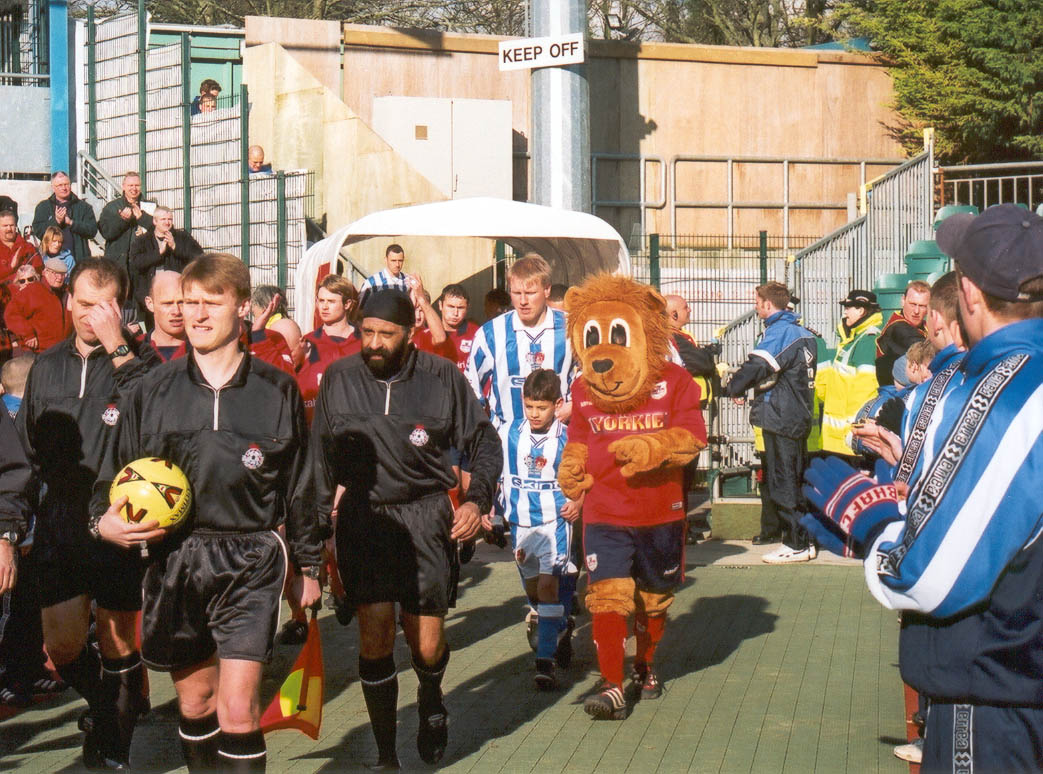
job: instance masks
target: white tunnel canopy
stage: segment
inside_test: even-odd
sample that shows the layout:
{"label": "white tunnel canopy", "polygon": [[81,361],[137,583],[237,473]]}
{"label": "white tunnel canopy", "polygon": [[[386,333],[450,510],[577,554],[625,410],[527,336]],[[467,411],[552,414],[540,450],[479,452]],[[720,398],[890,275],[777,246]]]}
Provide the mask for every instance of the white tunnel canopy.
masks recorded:
{"label": "white tunnel canopy", "polygon": [[476,197],[390,209],[369,214],[341,228],[310,247],[298,265],[295,276],[296,298],[294,317],[302,327],[311,328],[314,301],[313,294],[299,291],[304,288],[314,288],[319,266],[334,265],[343,247],[371,238],[403,236],[485,238],[506,242],[518,254],[533,251],[545,257],[554,269],[555,280],[574,285],[591,273],[605,272],[631,273],[630,257],[623,239],[607,222],[590,214],[495,198]]}

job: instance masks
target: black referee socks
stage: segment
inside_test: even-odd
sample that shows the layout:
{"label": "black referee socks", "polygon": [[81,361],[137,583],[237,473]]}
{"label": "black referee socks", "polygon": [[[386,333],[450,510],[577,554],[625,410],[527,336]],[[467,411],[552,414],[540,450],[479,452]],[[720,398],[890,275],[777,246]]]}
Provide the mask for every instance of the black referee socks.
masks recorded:
{"label": "black referee socks", "polygon": [[189,718],[179,715],[179,736],[186,765],[190,773],[216,771],[217,767],[217,754],[220,731],[216,712],[201,718]]}
{"label": "black referee socks", "polygon": [[398,683],[393,654],[379,659],[366,659],[360,656],[359,661],[359,674],[365,701],[378,751],[378,764],[385,765],[397,762],[396,741]]}
{"label": "black referee socks", "polygon": [[418,706],[419,722],[417,738],[417,748],[422,760],[429,764],[437,764],[444,755],[448,737],[448,713],[444,705],[441,684],[449,659],[450,652],[447,644],[442,656],[433,666],[420,666],[414,658],[413,667],[419,679],[418,696]]}
{"label": "black referee socks", "polygon": [[144,708],[143,695],[144,669],[138,652],[125,657],[114,659],[102,658],[102,672],[97,711],[99,727],[109,739],[100,740],[112,746],[110,753],[113,758],[124,763],[128,762],[133,732],[138,718]]}
{"label": "black referee socks", "polygon": [[84,648],[76,659],[69,663],[56,667],[56,671],[66,683],[74,688],[86,701],[93,711],[97,702],[101,670],[100,659],[97,651],[88,644]]}
{"label": "black referee socks", "polygon": [[248,774],[252,772],[264,772],[266,767],[266,749],[263,732],[257,730],[246,733],[238,734],[221,731],[219,735],[218,758],[218,769],[229,774]]}

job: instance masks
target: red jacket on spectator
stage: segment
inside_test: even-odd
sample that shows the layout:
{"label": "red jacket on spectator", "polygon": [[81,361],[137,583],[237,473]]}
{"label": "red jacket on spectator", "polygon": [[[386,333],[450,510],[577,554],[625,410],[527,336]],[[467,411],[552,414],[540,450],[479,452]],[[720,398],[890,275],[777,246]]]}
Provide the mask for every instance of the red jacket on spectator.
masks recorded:
{"label": "red jacket on spectator", "polygon": [[[18,268],[27,263],[31,263],[39,275],[43,269],[43,262],[36,248],[19,234],[11,248],[0,242],[0,284],[6,284],[12,280]],[[11,261],[17,252],[17,261],[12,268]]]}
{"label": "red jacket on spectator", "polygon": [[14,291],[4,310],[4,322],[15,338],[24,346],[24,342],[35,337],[37,341],[36,346],[29,348],[36,352],[42,352],[66,338],[72,331],[71,316],[66,307],[63,287],[57,293],[41,281],[34,281]]}
{"label": "red jacket on spectator", "polygon": [[445,341],[437,345],[433,343],[431,333],[429,329],[425,328],[420,330],[415,330],[413,336],[413,344],[418,350],[441,356],[455,363],[458,361],[458,352],[451,338],[447,337]]}
{"label": "red jacket on spectator", "polygon": [[358,328],[348,337],[329,336],[321,327],[305,335],[305,339],[312,345],[309,352],[296,376],[304,403],[306,415],[310,426],[323,373],[329,365],[341,358],[360,352],[362,344]]}

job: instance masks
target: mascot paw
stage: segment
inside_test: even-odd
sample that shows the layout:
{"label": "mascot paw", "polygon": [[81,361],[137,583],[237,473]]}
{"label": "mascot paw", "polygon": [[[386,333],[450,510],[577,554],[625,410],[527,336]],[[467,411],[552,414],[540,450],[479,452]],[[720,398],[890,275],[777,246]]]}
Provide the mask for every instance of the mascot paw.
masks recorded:
{"label": "mascot paw", "polygon": [[585,467],[582,463],[562,461],[559,466],[558,477],[558,483],[566,497],[572,500],[577,500],[593,487],[593,476],[586,472]]}
{"label": "mascot paw", "polygon": [[608,451],[615,455],[616,462],[621,466],[620,472],[626,478],[658,468],[666,459],[669,452],[658,439],[650,435],[632,436],[615,441],[608,446]]}

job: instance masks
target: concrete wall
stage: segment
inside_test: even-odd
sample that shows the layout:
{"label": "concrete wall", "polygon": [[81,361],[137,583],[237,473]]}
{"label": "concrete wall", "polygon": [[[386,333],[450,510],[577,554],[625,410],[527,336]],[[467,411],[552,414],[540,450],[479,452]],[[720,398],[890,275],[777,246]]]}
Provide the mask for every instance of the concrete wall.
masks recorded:
{"label": "concrete wall", "polygon": [[[370,212],[417,203],[439,201],[446,198],[434,185],[413,168],[315,76],[281,46],[273,43],[246,48],[243,71],[251,94],[250,139],[270,150],[271,161],[279,167],[313,169],[316,173],[317,212],[326,212],[328,234]],[[384,248],[391,241],[400,241],[407,253],[406,271],[421,273],[427,288],[435,298],[446,283],[466,280],[478,298],[492,286],[490,267],[494,245],[487,240],[373,239],[348,249],[355,264],[370,274],[383,267]]]}
{"label": "concrete wall", "polygon": [[[656,155],[668,160],[676,155],[838,158],[896,160],[904,155],[886,129],[896,118],[887,106],[892,94],[888,71],[860,55],[841,52],[589,41],[588,55],[591,104],[591,150],[597,152]],[[497,37],[396,30],[344,24],[343,74],[338,70],[340,55],[328,25],[317,35],[317,22],[247,17],[247,45],[270,40],[280,42],[329,89],[342,88],[343,101],[364,121],[369,121],[374,97],[390,95],[512,100],[515,153],[528,152],[529,122],[529,72],[500,72],[497,67]],[[796,165],[788,167],[791,202],[831,202],[837,209],[795,208],[791,214],[790,234],[818,236],[845,222],[844,202],[859,185],[859,165]],[[733,167],[734,198],[748,202],[783,199],[783,165],[746,162]],[[677,176],[677,200],[724,200],[727,192],[726,164],[681,164]],[[600,162],[596,195],[603,199],[636,199],[639,187],[636,162]],[[724,209],[678,210],[677,233],[724,234],[728,220]],[[781,212],[743,208],[735,213],[735,233],[782,232]],[[640,217],[635,209],[608,208],[598,212],[627,236]],[[525,158],[515,158],[514,198],[528,198]],[[670,219],[666,208],[649,212],[648,231],[668,232]],[[662,166],[649,163],[646,199],[657,198]],[[891,165],[868,165],[866,175],[872,179]]]}
{"label": "concrete wall", "polygon": [[0,103],[9,117],[17,116],[16,125],[23,130],[6,133],[5,142],[0,143],[0,170],[22,173],[51,173],[51,139],[49,130],[51,119],[51,91],[48,87],[25,86],[0,86]]}

